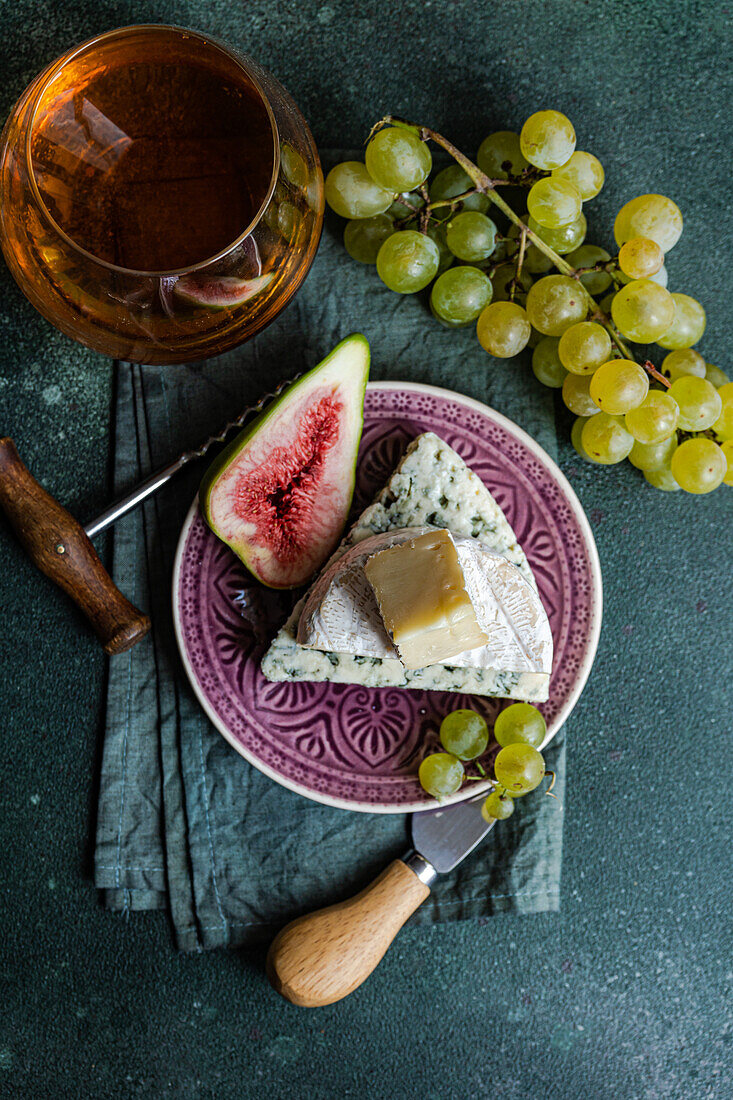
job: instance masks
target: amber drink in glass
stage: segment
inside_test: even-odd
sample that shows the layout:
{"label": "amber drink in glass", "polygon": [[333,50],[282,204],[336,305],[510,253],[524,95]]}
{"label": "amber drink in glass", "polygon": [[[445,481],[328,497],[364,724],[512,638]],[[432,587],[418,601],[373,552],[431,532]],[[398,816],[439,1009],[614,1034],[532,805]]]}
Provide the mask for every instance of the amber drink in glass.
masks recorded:
{"label": "amber drink in glass", "polygon": [[108,355],[140,362],[177,363],[218,354],[248,339],[278,314],[306,276],[318,244],[323,219],[323,180],[314,141],[299,111],[282,85],[253,62],[203,35],[173,26],[133,26],[106,33],[70,51],[41,73],[21,97],[5,127],[0,148],[0,243],[14,278],[37,309],[63,332]]}

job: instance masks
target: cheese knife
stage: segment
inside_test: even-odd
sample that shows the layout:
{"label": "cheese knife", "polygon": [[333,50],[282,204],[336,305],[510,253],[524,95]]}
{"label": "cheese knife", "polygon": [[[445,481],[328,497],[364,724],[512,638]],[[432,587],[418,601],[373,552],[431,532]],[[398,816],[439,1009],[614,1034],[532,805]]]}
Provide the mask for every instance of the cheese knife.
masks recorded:
{"label": "cheese knife", "polygon": [[275,990],[291,1003],[305,1007],[320,1007],[341,1000],[363,983],[380,961],[401,927],[426,899],[437,876],[451,871],[476,848],[496,822],[482,818],[481,806],[486,797],[485,792],[478,796],[443,808],[413,813],[411,821],[412,849],[391,864],[364,890],[347,900],[299,917],[282,929],[271,945],[267,958],[267,975]]}

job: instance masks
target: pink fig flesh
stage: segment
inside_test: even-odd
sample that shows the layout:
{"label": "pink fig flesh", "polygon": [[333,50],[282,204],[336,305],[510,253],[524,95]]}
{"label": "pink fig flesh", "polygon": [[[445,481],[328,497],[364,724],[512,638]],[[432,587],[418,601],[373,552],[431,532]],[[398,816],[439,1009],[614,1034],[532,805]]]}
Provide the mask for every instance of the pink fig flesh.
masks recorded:
{"label": "pink fig flesh", "polygon": [[225,309],[244,304],[267,287],[274,277],[272,272],[249,279],[241,279],[230,276],[185,275],[178,278],[173,287],[174,292],[177,296],[191,304],[210,309]]}
{"label": "pink fig flesh", "polygon": [[363,337],[355,336],[343,341],[327,359],[293,386],[276,402],[222,454],[203,480],[200,496],[206,521],[263,583],[276,588],[294,587],[306,582],[334,549],[348,514],[354,486],[355,462],[362,426],[364,393],[368,371],[368,346]]}

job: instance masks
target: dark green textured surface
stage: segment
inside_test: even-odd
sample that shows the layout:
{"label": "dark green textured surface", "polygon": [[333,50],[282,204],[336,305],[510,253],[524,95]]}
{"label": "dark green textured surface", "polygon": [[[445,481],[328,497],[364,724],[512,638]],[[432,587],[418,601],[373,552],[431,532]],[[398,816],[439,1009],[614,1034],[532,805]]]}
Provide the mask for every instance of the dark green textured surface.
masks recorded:
{"label": "dark green textured surface", "polygon": [[[367,986],[341,1005],[310,1014],[279,1002],[264,981],[261,953],[177,957],[162,916],[123,920],[100,909],[87,875],[105,660],[71,608],[32,568],[2,528],[2,730],[0,1095],[27,1097],[470,1097],[708,1098],[730,1096],[731,1053],[730,792],[731,492],[723,489],[707,500],[651,493],[631,469],[599,471],[582,467],[566,445],[562,462],[590,516],[605,572],[605,626],[593,677],[574,715],[570,740],[561,914],[405,931]],[[530,111],[552,104],[574,118],[581,146],[598,153],[607,168],[607,188],[590,208],[591,229],[602,244],[620,202],[644,190],[663,190],[681,204],[688,228],[669,261],[672,286],[700,296],[710,316],[702,351],[729,370],[730,100],[726,7],[708,3],[495,0],[493,4],[255,3],[17,3],[0,7],[6,62],[0,98],[3,113],[38,69],[73,41],[124,22],[169,19],[216,33],[249,49],[290,87],[324,146],[357,144],[377,115],[388,109],[433,122],[470,151],[491,128],[517,126]],[[91,513],[107,496],[111,364],[71,344],[36,316],[3,270],[0,318],[0,431],[12,434],[33,471],[79,515]],[[445,384],[437,364],[425,364],[425,379]]]}

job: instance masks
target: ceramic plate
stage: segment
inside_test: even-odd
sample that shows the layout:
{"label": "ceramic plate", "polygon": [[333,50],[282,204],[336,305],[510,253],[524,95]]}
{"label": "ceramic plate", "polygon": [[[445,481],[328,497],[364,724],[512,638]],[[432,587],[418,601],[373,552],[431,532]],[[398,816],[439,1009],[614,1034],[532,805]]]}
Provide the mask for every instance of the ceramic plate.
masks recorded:
{"label": "ceramic plate", "polygon": [[[426,750],[438,747],[437,731],[444,714],[458,707],[472,707],[485,715],[490,726],[505,701],[445,693],[318,683],[271,683],[262,676],[259,662],[269,640],[287,616],[295,596],[263,589],[205,525],[195,500],[183,527],[176,556],[173,581],[173,604],[176,633],[186,672],[208,717],[229,742],[247,760],[277,782],[312,799],[342,808],[383,813],[426,809],[436,805],[417,784],[417,767]],[[546,453],[518,426],[479,402],[441,389],[419,384],[379,383],[368,385],[364,427],[358,462],[354,512],[363,508],[388,479],[409,442],[423,431],[433,431],[453,447],[485,483],[505,513],[532,566],[551,625],[555,649],[549,701],[541,707],[548,724],[548,742],[569,716],[589,675],[600,631],[602,596],[600,567],[594,540],[582,508],[565,477]],[[467,783],[456,799],[477,794],[483,784]]]}

